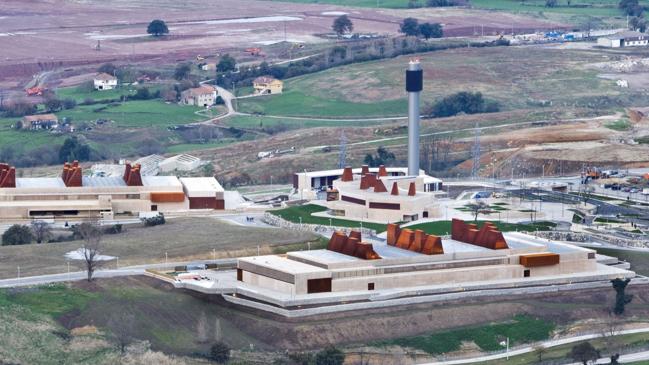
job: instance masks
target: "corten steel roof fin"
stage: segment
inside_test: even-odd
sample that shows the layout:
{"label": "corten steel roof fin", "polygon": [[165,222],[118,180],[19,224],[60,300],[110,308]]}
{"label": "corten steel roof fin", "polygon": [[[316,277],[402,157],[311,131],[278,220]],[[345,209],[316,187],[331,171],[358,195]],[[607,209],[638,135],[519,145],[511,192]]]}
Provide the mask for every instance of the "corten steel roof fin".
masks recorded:
{"label": "corten steel roof fin", "polygon": [[391,193],[391,195],[398,196],[399,194],[399,190],[397,182],[394,182],[392,186]]}
{"label": "corten steel roof fin", "polygon": [[353,181],[353,174],[352,169],[350,166],[346,166],[343,171],[343,174],[341,178],[341,181],[346,182]]}

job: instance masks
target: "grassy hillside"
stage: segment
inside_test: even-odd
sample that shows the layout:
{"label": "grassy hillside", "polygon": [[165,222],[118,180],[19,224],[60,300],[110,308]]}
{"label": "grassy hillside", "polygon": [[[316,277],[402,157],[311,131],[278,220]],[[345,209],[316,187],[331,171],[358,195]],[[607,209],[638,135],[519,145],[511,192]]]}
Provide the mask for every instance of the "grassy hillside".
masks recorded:
{"label": "grassy hillside", "polygon": [[[632,90],[617,88],[612,80],[604,80],[597,77],[597,71],[585,67],[590,63],[601,62],[617,56],[586,50],[551,49],[536,47],[497,47],[445,50],[420,55],[425,77],[422,104],[430,104],[448,95],[462,91],[482,92],[485,98],[498,102],[503,110],[542,108],[550,105],[567,109],[586,106],[604,109],[616,107],[619,103],[628,104],[640,95]],[[262,98],[239,100],[239,111],[283,116],[346,117],[369,117],[405,115],[407,108],[404,89],[404,69],[407,57],[348,65],[286,80],[286,94]]]}

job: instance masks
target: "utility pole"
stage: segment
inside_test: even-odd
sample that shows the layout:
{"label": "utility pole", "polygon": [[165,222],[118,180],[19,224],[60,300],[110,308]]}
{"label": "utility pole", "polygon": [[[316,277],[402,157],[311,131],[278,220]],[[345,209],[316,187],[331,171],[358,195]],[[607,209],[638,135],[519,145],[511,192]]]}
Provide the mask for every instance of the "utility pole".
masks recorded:
{"label": "utility pole", "polygon": [[346,164],[346,157],[347,143],[347,139],[345,135],[344,130],[343,131],[342,129],[340,138],[339,157],[339,168],[345,168]]}
{"label": "utility pole", "polygon": [[474,147],[473,145],[472,152],[473,162],[471,175],[474,180],[477,179],[480,167],[480,157],[481,153],[480,140],[480,132],[479,125],[480,124],[476,123],[475,132]]}

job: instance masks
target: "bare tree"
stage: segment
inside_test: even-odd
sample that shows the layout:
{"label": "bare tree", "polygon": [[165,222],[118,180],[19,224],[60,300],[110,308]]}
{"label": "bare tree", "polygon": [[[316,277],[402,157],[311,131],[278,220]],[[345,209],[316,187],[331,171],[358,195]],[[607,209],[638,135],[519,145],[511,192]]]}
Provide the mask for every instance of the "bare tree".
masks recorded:
{"label": "bare tree", "polygon": [[611,354],[613,354],[619,351],[619,345],[618,340],[616,336],[622,328],[622,324],[620,323],[620,319],[615,317],[612,313],[608,313],[608,314],[603,320],[602,326],[600,330],[600,334],[606,346],[606,350]]}
{"label": "bare tree", "polygon": [[34,234],[35,240],[36,238],[37,243],[41,243],[48,240],[51,236],[51,229],[50,225],[46,222],[41,220],[36,220],[31,222],[31,228]]}
{"label": "bare tree", "polygon": [[76,227],[76,231],[77,233],[83,241],[82,251],[83,259],[83,265],[87,272],[87,281],[92,281],[94,272],[104,263],[100,259],[102,247],[102,240],[103,232],[98,224],[93,222],[83,222]]}
{"label": "bare tree", "polygon": [[196,335],[198,342],[203,343],[205,343],[209,341],[208,334],[209,328],[207,317],[205,313],[206,312],[201,312],[201,314],[198,320],[196,329],[197,335]]}
{"label": "bare tree", "polygon": [[548,351],[548,349],[541,343],[538,344],[534,346],[533,345],[534,352],[538,357],[538,361],[539,363],[543,361],[543,355],[547,353]]}
{"label": "bare tree", "polygon": [[111,334],[121,353],[123,355],[126,351],[127,346],[133,341],[135,328],[135,315],[127,308],[123,308],[112,316],[108,321],[107,327],[110,328]]}
{"label": "bare tree", "polygon": [[480,213],[484,214],[489,213],[489,205],[486,203],[482,201],[476,201],[465,205],[465,208],[466,207],[470,210],[474,217],[474,221],[477,222],[478,217]]}

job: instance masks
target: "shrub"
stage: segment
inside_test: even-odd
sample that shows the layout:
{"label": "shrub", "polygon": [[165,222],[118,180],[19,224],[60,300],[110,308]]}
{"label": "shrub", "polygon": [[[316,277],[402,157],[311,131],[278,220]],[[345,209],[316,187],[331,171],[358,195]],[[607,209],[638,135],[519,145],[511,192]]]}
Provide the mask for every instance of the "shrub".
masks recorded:
{"label": "shrub", "polygon": [[496,112],[500,109],[498,104],[494,102],[486,102],[480,92],[473,93],[469,92],[460,92],[446,97],[434,104],[430,113],[432,117],[446,117],[455,115],[461,113],[472,114],[490,112]]}
{"label": "shrub", "polygon": [[141,219],[146,227],[150,227],[160,225],[162,225],[166,223],[166,221],[163,214],[159,213],[157,216],[146,218]]}
{"label": "shrub", "polygon": [[215,361],[218,363],[226,363],[230,358],[230,348],[224,343],[219,341],[214,343],[210,348],[210,351],[208,356],[210,360]]}
{"label": "shrub", "polygon": [[24,225],[14,224],[2,234],[2,245],[19,245],[28,244],[32,242],[34,238],[32,231],[28,226]]}

